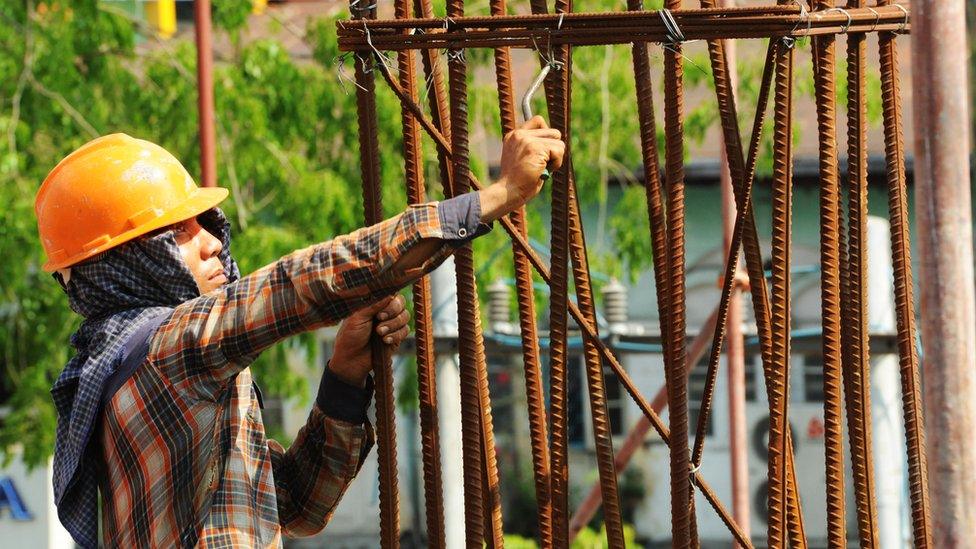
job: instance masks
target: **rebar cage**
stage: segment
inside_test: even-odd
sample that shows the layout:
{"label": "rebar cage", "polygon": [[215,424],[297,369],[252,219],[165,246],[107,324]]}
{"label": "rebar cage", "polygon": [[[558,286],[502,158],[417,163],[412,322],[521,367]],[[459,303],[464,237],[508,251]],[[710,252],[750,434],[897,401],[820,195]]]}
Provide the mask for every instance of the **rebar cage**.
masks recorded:
{"label": "rebar cage", "polygon": [[[437,147],[441,182],[448,197],[483,187],[469,169],[466,49],[493,48],[502,133],[516,129],[510,48],[551,48],[552,74],[544,81],[549,122],[569,136],[572,47],[631,43],[655,283],[665,366],[665,389],[651,402],[640,392],[609,346],[599,337],[571,155],[552,176],[551,260],[547,265],[528,244],[524,209],[499,220],[512,242],[541,546],[565,548],[590,516],[569,514],[567,435],[567,326],[571,317],[583,333],[585,368],[603,509],[609,546],[624,547],[614,451],[604,390],[603,365],[610,367],[644,415],[634,432],[653,428],[669,447],[673,546],[698,546],[693,490],[699,490],[743,548],[752,543],[699,473],[731,295],[740,290],[750,293],[758,331],[770,414],[768,476],[768,547],[806,547],[788,420],[790,361],[791,141],[794,44],[798,37],[811,36],[819,145],[827,533],[830,547],[846,546],[843,416],[847,423],[860,547],[878,546],[872,465],[865,255],[867,211],[866,39],[876,33],[879,39],[886,168],[904,421],[914,542],[917,547],[931,546],[912,280],[896,37],[910,30],[908,6],[882,0],[876,5],[850,0],[841,8],[831,0],[812,0],[809,8],[794,0],[758,7],[716,7],[716,0],[700,0],[701,9],[681,9],[681,0],[667,0],[665,10],[643,11],[643,0],[628,0],[626,12],[573,14],[571,0],[556,0],[553,14],[544,0],[531,0],[532,15],[508,15],[504,0],[490,0],[491,17],[465,17],[463,0],[448,0],[447,17],[434,17],[430,0],[395,0],[395,20],[375,20],[376,5],[356,0],[349,5],[353,18],[337,23],[340,49],[354,54],[366,223],[381,221],[375,80],[377,72],[402,102],[403,142],[409,202],[425,201],[420,142],[425,132]],[[720,300],[701,337],[689,347],[686,341],[682,42],[706,39],[736,209]],[[502,547],[501,507],[486,364],[471,248],[465,245],[456,252],[461,388],[465,534],[467,547]],[[427,533],[431,547],[445,547],[429,282],[424,278],[413,286]],[[392,371],[388,354],[378,344],[374,346],[382,543],[385,548],[398,545],[398,512]],[[755,120],[747,143],[741,137],[724,40],[746,38],[769,40]],[[770,96],[773,103],[772,274],[767,283],[751,199],[761,135]],[[847,172],[843,189],[838,164],[835,39],[847,33]],[[550,287],[549,405],[545,401],[532,281],[533,269]],[[664,167],[659,166],[648,48],[655,43],[664,49]],[[689,438],[688,371],[709,347],[706,383],[693,439]],[[421,106],[414,56],[419,51],[428,88],[429,116]],[[740,249],[750,280],[748,289],[736,283]],[[386,51],[397,51],[397,73],[385,62]],[[670,411],[667,425],[658,415],[666,406]],[[570,275],[577,300],[568,299]]]}

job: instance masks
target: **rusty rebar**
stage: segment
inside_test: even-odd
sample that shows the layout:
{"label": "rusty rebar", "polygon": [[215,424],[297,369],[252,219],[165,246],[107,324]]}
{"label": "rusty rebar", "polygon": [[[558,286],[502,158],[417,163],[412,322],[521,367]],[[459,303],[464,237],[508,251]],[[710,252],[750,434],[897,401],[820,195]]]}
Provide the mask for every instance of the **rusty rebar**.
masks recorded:
{"label": "rusty rebar", "polygon": [[784,533],[787,522],[787,506],[785,502],[785,480],[789,390],[790,340],[790,254],[792,163],[792,75],[794,51],[791,43],[782,43],[784,47],[777,48],[774,112],[774,144],[772,200],[772,293],[771,297],[772,355],[775,372],[770,383],[770,420],[768,474],[768,501],[769,513],[767,538],[769,548],[785,547]]}
{"label": "rusty rebar", "polygon": [[[392,359],[390,350],[374,332],[370,339],[372,368],[375,376],[377,439],[377,459],[379,474],[380,528],[381,547],[387,549],[399,547],[399,513],[395,419],[395,396],[393,384]],[[383,217],[381,195],[378,136],[375,97],[375,84],[372,67],[373,59],[371,53],[355,55],[355,77],[357,85],[357,107],[359,119],[359,140],[363,158],[361,169],[363,183],[365,223],[371,225],[380,222]],[[354,17],[375,17],[375,10],[352,11]]]}
{"label": "rusty rebar", "polygon": [[[604,517],[609,545],[615,547],[624,545],[623,522],[620,508],[611,429],[604,390],[602,361],[598,350],[590,338],[584,338],[584,360],[598,473],[605,506]],[[596,313],[589,276],[589,266],[575,186],[571,155],[568,149],[564,159],[568,199],[568,223],[567,227],[568,249],[579,309],[596,334]],[[545,81],[548,111],[554,126],[568,137],[571,106],[569,92],[572,60],[568,46],[556,49],[555,60],[561,70]],[[554,512],[560,515],[552,521],[561,529],[553,543],[558,547],[563,535],[569,536],[568,507]],[[567,0],[558,0],[555,5],[556,13],[570,13],[572,4]],[[533,1],[530,6],[534,13],[544,13],[546,8],[545,2]],[[562,185],[563,181],[556,179],[553,185]],[[560,117],[564,117],[564,126],[559,125]],[[552,111],[561,110],[561,115]],[[554,250],[553,258],[557,257]]]}
{"label": "rusty rebar", "polygon": [[[665,128],[665,180],[667,188],[668,280],[668,328],[666,345],[670,350],[665,356],[665,380],[668,387],[669,403],[669,427],[671,432],[670,469],[672,528],[672,542],[675,547],[690,547],[692,542],[694,501],[691,497],[687,380],[683,373],[686,351],[684,190],[683,89],[682,55],[680,42],[666,45],[664,56],[665,95],[664,106]],[[665,5],[670,9],[679,9],[681,0],[668,0]]]}
{"label": "rusty rebar", "polygon": [[[539,44],[557,45],[598,45],[632,43],[636,41],[663,42],[669,40],[669,35],[657,12],[626,11],[601,14],[567,14],[562,19],[553,15],[519,15],[495,17],[450,18],[450,24],[443,18],[358,22],[338,21],[337,26],[340,50],[376,50],[498,47],[537,48]],[[763,38],[796,37],[843,33],[850,34],[887,31],[904,31],[910,28],[901,9],[889,6],[847,10],[846,14],[835,12],[822,12],[815,18],[799,14],[794,6],[785,12],[738,15],[723,14],[716,10],[686,10],[675,13],[686,40],[736,38]],[[406,37],[398,32],[405,28],[421,30]]]}
{"label": "rusty rebar", "polygon": [[921,548],[932,547],[932,530],[929,506],[924,427],[920,389],[918,355],[915,347],[916,332],[909,238],[909,225],[899,85],[898,57],[894,33],[881,33],[879,38],[886,165],[896,312],[897,334],[906,440],[914,545]]}
{"label": "rusty rebar", "polygon": [[[457,298],[459,306],[459,348],[461,383],[463,470],[464,485],[466,546],[481,549],[485,541],[485,524],[490,510],[485,508],[484,489],[482,474],[487,465],[482,458],[484,435],[482,394],[487,392],[487,376],[474,271],[473,255],[470,244],[465,244],[455,252],[457,287]],[[468,150],[467,105],[467,66],[463,49],[452,49],[448,52],[450,115],[452,133],[452,163],[454,195],[462,194],[470,190]],[[449,17],[463,16],[463,1],[457,0],[448,4]]]}
{"label": "rusty rebar", "polygon": [[[603,359],[612,369],[623,387],[664,442],[670,445],[670,432],[637,387],[605,342],[597,337],[591,325],[586,321],[575,303],[569,301],[569,312],[580,328],[584,337],[592,339]],[[409,107],[425,131],[448,158],[452,157],[451,145],[423,112],[422,108],[405,93],[391,74],[384,66],[380,65],[376,67],[399,99]],[[516,228],[507,217],[502,217],[499,221],[506,232],[515,244],[529,259],[532,266],[546,284],[551,284],[551,271],[546,264],[531,247],[526,238]],[[751,544],[712,490],[700,475],[696,473],[694,482],[739,543],[747,546]],[[469,172],[468,177],[474,188],[482,188],[475,176]]]}
{"label": "rusty rebar", "polygon": [[[433,548],[445,548],[444,518],[436,387],[436,363],[429,278],[425,276],[416,282],[412,288],[414,311],[421,445],[427,539],[428,545]],[[421,146],[419,125],[408,108],[402,107],[403,142],[408,203],[417,204],[427,201],[423,170],[423,154]],[[398,67],[401,86],[416,100],[415,56],[412,50],[398,51]],[[396,18],[405,18],[410,16],[409,0],[395,0]]]}
{"label": "rusty rebar", "polygon": [[[540,546],[546,548],[551,546],[552,534],[550,492],[550,471],[547,418],[539,349],[531,265],[525,254],[513,243],[513,259],[523,362],[528,410],[529,427]],[[515,102],[509,48],[499,48],[494,51],[494,58],[502,135],[506,136],[517,128]],[[526,212],[524,206],[512,212],[509,217],[513,225],[527,238],[528,233],[525,218]],[[497,16],[506,14],[505,0],[491,0],[490,5],[492,15]]]}
{"label": "rusty rebar", "polygon": [[[827,525],[828,545],[843,546],[846,542],[844,467],[843,460],[844,447],[842,421],[842,371],[841,344],[839,239],[840,193],[837,159],[836,127],[835,40],[831,35],[813,38],[814,84],[818,126],[820,188],[820,238],[823,371]],[[824,1],[815,3],[816,8],[824,8]]]}
{"label": "rusty rebar", "polygon": [[[848,222],[845,236],[842,216],[838,217],[841,236],[842,313],[844,360],[844,394],[848,425],[860,547],[878,547],[878,525],[874,486],[871,433],[871,410],[869,340],[867,302],[867,261],[866,256],[868,201],[867,160],[867,105],[865,84],[866,76],[866,37],[861,34],[847,37],[848,127],[848,171],[847,176]],[[851,0],[847,6],[854,8],[863,6],[863,0]]]}

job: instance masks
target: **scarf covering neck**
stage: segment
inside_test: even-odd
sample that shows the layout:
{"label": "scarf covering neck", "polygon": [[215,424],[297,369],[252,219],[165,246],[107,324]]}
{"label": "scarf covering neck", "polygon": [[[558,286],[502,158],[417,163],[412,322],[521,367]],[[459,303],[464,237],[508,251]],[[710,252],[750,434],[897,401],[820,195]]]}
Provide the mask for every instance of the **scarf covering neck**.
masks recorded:
{"label": "scarf covering neck", "polygon": [[[98,526],[97,495],[98,451],[90,444],[99,416],[106,383],[121,361],[126,342],[143,325],[168,315],[175,306],[200,295],[195,279],[184,263],[172,229],[124,243],[83,264],[72,267],[69,281],[65,287],[71,309],[85,319],[70,339],[77,353],[66,365],[51,390],[58,415],[53,465],[53,488],[59,519],[81,547],[96,547]],[[219,256],[229,282],[239,279],[239,269],[230,254],[230,233],[228,220],[219,209],[214,208],[196,217],[199,223],[223,243]]]}

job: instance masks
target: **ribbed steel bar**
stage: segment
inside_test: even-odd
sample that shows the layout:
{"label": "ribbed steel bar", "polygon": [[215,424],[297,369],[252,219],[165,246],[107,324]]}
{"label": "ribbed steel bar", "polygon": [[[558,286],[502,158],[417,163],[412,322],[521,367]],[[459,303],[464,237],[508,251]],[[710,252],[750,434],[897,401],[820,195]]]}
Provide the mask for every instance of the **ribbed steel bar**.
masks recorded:
{"label": "ribbed steel bar", "polygon": [[[604,518],[609,546],[615,547],[624,545],[622,514],[620,508],[611,429],[604,388],[603,367],[599,352],[591,338],[584,338],[584,360],[598,473],[604,502]],[[596,330],[596,313],[589,276],[589,266],[575,186],[571,155],[568,150],[564,158],[568,196],[568,248],[578,306],[588,323]],[[570,132],[570,77],[572,73],[572,58],[568,47],[559,47],[554,54],[562,69],[545,82],[548,110],[554,126],[567,136]],[[568,508],[559,511],[559,522],[554,521],[561,529],[555,540],[556,547],[564,531],[568,534]],[[567,0],[557,0],[555,7],[557,13],[571,13],[571,3]],[[545,13],[546,7],[544,2],[534,1],[529,4],[535,13]],[[561,110],[566,126],[558,126],[559,114],[555,113],[556,109]],[[562,185],[561,180],[557,179],[553,185]]]}
{"label": "ribbed steel bar", "polygon": [[[553,175],[551,233],[550,330],[550,402],[551,440],[550,444],[553,547],[563,548],[568,546],[568,511],[569,479],[567,382],[568,276],[569,232],[569,182],[570,164],[567,160]],[[549,106],[550,125],[568,135],[567,85],[554,86],[553,100]],[[561,63],[569,60],[568,48],[560,48],[555,54]]]}
{"label": "ribbed steel bar", "polygon": [[[606,14],[566,14],[561,23],[559,17],[551,15],[523,15],[486,18],[482,17],[451,19],[450,25],[442,18],[406,21],[386,20],[373,22],[339,21],[337,27],[340,50],[363,50],[376,48],[382,50],[444,48],[453,45],[465,48],[506,46],[535,49],[540,43],[555,45],[586,45],[631,43],[635,41],[663,42],[670,38],[658,12],[626,11]],[[816,17],[794,13],[740,16],[716,16],[708,10],[688,10],[688,15],[676,17],[686,40],[736,38],[758,38],[795,37],[845,33],[849,34],[888,31],[904,31],[910,29],[902,9],[890,7],[850,9],[845,14],[838,12],[817,12]],[[407,37],[399,33],[404,27],[418,30]]]}
{"label": "ribbed steel bar", "polygon": [[[672,518],[672,542],[675,547],[692,547],[694,500],[691,496],[687,378],[683,373],[686,351],[685,271],[684,184],[683,87],[682,50],[679,42],[666,45],[664,56],[665,179],[667,195],[668,273],[668,318],[669,322],[665,371],[669,400],[669,426],[671,433],[670,458],[671,510]],[[668,0],[665,4],[668,9],[680,9],[681,0]]]}
{"label": "ribbed steel bar", "polygon": [[[584,338],[584,361],[587,377],[594,442],[604,506],[604,521],[607,533],[607,540],[610,547],[620,547],[624,546],[623,523],[620,505],[610,420],[607,406],[602,362],[599,351],[591,338]],[[596,333],[597,328],[595,308],[589,274],[588,261],[579,212],[578,198],[571,178],[570,191],[570,255],[578,306]]]}
{"label": "ribbed steel bar", "polygon": [[[847,179],[848,217],[846,247],[842,248],[842,313],[844,360],[844,393],[848,425],[860,544],[862,548],[879,546],[873,470],[871,426],[870,361],[869,354],[867,300],[867,260],[866,255],[868,203],[867,158],[866,40],[865,35],[852,35],[847,38],[848,140],[848,170]],[[863,6],[863,0],[851,0],[847,7],[856,8]]]}
{"label": "ribbed steel bar", "polygon": [[[376,406],[377,456],[379,475],[380,525],[381,546],[386,549],[399,547],[399,513],[395,419],[395,397],[393,384],[392,357],[388,348],[374,332],[370,339],[372,367],[375,378]],[[355,77],[357,85],[357,107],[359,119],[359,140],[362,153],[361,172],[363,183],[365,221],[368,226],[383,220],[375,96],[375,82],[372,67],[374,60],[371,53],[355,55]],[[353,10],[351,5],[352,14],[357,17],[375,17],[375,10]]]}
{"label": "ribbed steel bar", "polygon": [[[575,303],[569,301],[569,313],[576,322],[585,337],[593,340],[606,364],[611,367],[626,392],[630,396],[658,434],[666,443],[670,445],[670,433],[664,423],[639,390],[627,372],[605,342],[598,338],[591,325],[587,322]],[[381,65],[376,67],[400,101],[408,105],[425,131],[448,158],[452,157],[451,145],[424,113],[422,108],[407,95],[387,69]],[[552,279],[550,269],[538,254],[533,250],[528,241],[506,216],[499,220],[503,228],[518,248],[526,254],[535,270],[545,283],[550,284]],[[740,544],[749,545],[749,541],[735,523],[727,510],[701,475],[696,473],[694,477],[694,484],[699,487],[703,495]],[[475,189],[480,189],[481,185],[473,174],[468,172],[469,181]]]}
{"label": "ribbed steel bar", "polygon": [[[427,89],[427,98],[433,123],[447,139],[451,140],[450,121],[450,110],[446,92],[446,86],[444,72],[440,59],[438,50],[425,50],[420,51],[425,77],[424,81]],[[438,146],[437,153],[440,176],[445,192],[453,193],[453,175],[450,163],[442,149]],[[414,11],[426,19],[433,18],[434,14],[431,0],[414,0]]]}
{"label": "ribbed steel bar", "polygon": [[769,511],[767,539],[770,548],[785,547],[784,533],[787,520],[787,506],[785,501],[787,428],[789,386],[790,342],[790,252],[792,161],[792,74],[794,51],[791,43],[777,49],[774,112],[774,146],[772,199],[772,293],[771,298],[772,356],[775,373],[770,381],[770,420],[768,474],[768,503]]}
{"label": "ribbed steel bar", "polygon": [[[741,244],[744,219],[751,206],[751,191],[755,173],[755,167],[771,77],[774,42],[768,47],[749,151],[750,165],[745,166],[743,156],[743,148],[738,128],[738,119],[734,96],[730,82],[729,69],[721,40],[709,40],[708,46],[714,82],[723,130],[723,139],[733,183],[736,188],[735,196],[738,213],[733,227],[731,243],[728,251],[722,291],[718,308],[719,315],[709,356],[705,384],[701,399],[692,458],[693,465],[700,465],[704,446],[704,436],[709,417],[719,360],[723,344],[730,302],[738,261],[739,248]],[[703,5],[710,3],[704,0]]]}
{"label": "ribbed steel bar", "polygon": [[[696,34],[690,35],[685,30],[698,34],[703,29],[729,29],[748,23],[760,29],[771,29],[776,33],[797,31],[801,37],[808,31],[840,25],[847,28],[848,32],[863,25],[863,32],[874,32],[889,24],[905,25],[905,29],[910,29],[910,22],[905,24],[905,11],[892,5],[869,9],[865,8],[826,12],[801,13],[800,8],[794,4],[775,6],[669,10],[687,40],[716,38],[720,37]],[[537,29],[558,32],[597,28],[610,31],[624,27],[643,27],[649,31],[665,33],[666,29],[659,10],[635,11],[568,13],[561,17],[556,13],[535,11],[531,14],[492,16],[451,17],[450,29],[445,30],[445,17],[409,19],[379,19],[367,22],[365,26],[372,30],[375,36],[387,36],[396,29],[420,29],[445,39],[457,39],[454,34],[476,30],[492,30]],[[363,29],[365,24],[359,22],[339,21],[337,25],[340,31]],[[784,35],[757,34],[756,38],[780,37]]]}
{"label": "ribbed steel bar", "polygon": [[[657,125],[655,119],[653,91],[650,68],[650,60],[647,43],[635,42],[632,46],[632,59],[634,70],[644,178],[645,195],[651,239],[651,250],[656,296],[658,304],[660,332],[664,341],[668,339],[669,320],[670,316],[668,282],[668,243],[667,223],[663,203],[663,190],[660,172],[657,137]],[[628,0],[628,10],[639,11],[644,10],[642,0]],[[663,352],[666,357],[670,350],[670,346],[664,345]],[[670,360],[665,357],[665,365]]]}
{"label": "ribbed steel bar", "polygon": [[[823,366],[827,531],[829,545],[839,547],[846,543],[844,468],[843,459],[844,447],[842,421],[842,369],[841,344],[839,239],[840,193],[837,159],[836,126],[835,38],[830,35],[813,38],[814,81],[818,126],[820,185],[820,238]],[[815,2],[815,7],[824,8],[825,1]]]}
{"label": "ribbed steel bar", "polygon": [[922,548],[932,547],[932,529],[929,505],[924,426],[919,378],[919,363],[915,346],[916,332],[909,238],[909,226],[900,97],[898,57],[894,34],[882,33],[879,38],[887,180],[895,295],[897,331],[907,452],[914,544]]}
{"label": "ribbed steel bar", "polygon": [[[614,458],[615,467],[619,471],[626,468],[637,449],[642,446],[647,434],[651,428],[651,424],[647,417],[642,416],[632,428]],[[595,483],[574,513],[570,523],[570,539],[571,543],[582,528],[591,520],[601,505],[602,499],[600,483]],[[692,367],[701,359],[705,352],[710,339],[709,334],[713,329],[718,313],[716,309],[709,315],[698,334],[690,344],[685,364],[686,374],[691,372]],[[650,405],[654,413],[661,413],[667,406],[667,386],[661,386],[652,399]]]}
{"label": "ribbed steel bar", "polygon": [[[480,549],[485,542],[485,524],[492,510],[485,508],[485,490],[491,491],[491,487],[483,485],[482,471],[489,465],[481,458],[486,428],[482,416],[488,412],[483,406],[482,395],[487,393],[487,374],[471,245],[467,244],[455,251],[455,258],[459,312],[459,347],[461,382],[463,469],[465,505],[465,530],[467,547]],[[454,195],[460,195],[470,190],[468,151],[467,106],[467,65],[462,48],[452,48],[448,53],[450,108],[452,135],[452,164]],[[448,4],[449,17],[463,17],[463,1],[455,0]]]}
{"label": "ribbed steel bar", "polygon": [[[436,392],[436,362],[432,324],[432,312],[429,277],[424,276],[413,285],[413,292],[418,389],[425,510],[428,545],[433,548],[445,548],[444,516]],[[420,127],[410,110],[405,105],[402,109],[403,141],[408,203],[417,204],[427,201],[424,179]],[[398,71],[401,86],[416,100],[415,56],[412,50],[398,51]],[[395,0],[396,18],[410,17],[410,0]]]}
{"label": "ribbed steel bar", "polygon": [[[550,491],[550,472],[547,418],[541,368],[531,263],[525,254],[513,243],[513,260],[528,410],[529,427],[540,546],[546,548],[551,546],[552,538]],[[510,53],[507,47],[494,50],[496,81],[499,95],[500,117],[502,134],[507,135],[517,128]],[[522,207],[510,214],[511,223],[527,238],[526,209]],[[506,14],[505,0],[491,0],[490,7],[493,17]]]}

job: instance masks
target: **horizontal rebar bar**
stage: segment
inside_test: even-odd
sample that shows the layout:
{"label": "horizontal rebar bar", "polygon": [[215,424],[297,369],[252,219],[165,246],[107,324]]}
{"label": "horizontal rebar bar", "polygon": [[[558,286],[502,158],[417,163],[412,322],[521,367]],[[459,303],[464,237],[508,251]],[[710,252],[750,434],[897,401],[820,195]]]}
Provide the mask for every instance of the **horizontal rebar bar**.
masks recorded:
{"label": "horizontal rebar bar", "polygon": [[[671,41],[671,34],[660,16],[660,12],[631,12],[599,14],[567,14],[562,18],[552,15],[538,15],[400,20],[337,21],[340,50],[344,51],[460,48],[497,47],[537,48],[558,45],[597,45]],[[742,39],[791,36],[796,37],[830,34],[849,34],[882,31],[910,31],[910,24],[902,8],[895,6],[860,8],[842,11],[798,13],[795,8],[766,8],[766,14],[716,15],[714,9],[673,12],[686,41],[729,38]],[[403,34],[404,29],[410,30],[412,34]]]}

